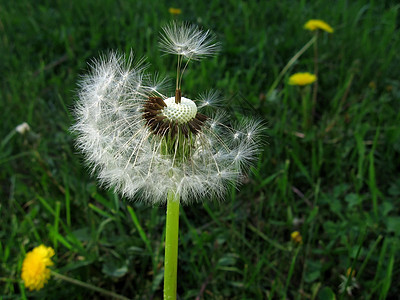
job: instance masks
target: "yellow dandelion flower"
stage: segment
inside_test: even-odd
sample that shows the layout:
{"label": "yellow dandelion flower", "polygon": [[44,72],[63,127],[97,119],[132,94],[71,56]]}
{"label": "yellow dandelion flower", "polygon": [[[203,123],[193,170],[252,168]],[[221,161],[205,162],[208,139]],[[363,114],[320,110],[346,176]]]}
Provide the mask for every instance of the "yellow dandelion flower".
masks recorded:
{"label": "yellow dandelion flower", "polygon": [[296,73],[290,76],[289,79],[289,84],[292,85],[297,85],[301,86],[308,85],[316,81],[317,79],[317,77],[313,74],[306,72],[304,73]]}
{"label": "yellow dandelion flower", "polygon": [[178,15],[182,13],[182,10],[178,8],[176,8],[170,7],[169,9],[169,13],[173,15]]}
{"label": "yellow dandelion flower", "polygon": [[291,233],[291,238],[293,242],[300,244],[302,244],[302,238],[301,234],[297,231],[295,231]]}
{"label": "yellow dandelion flower", "polygon": [[46,284],[50,277],[50,270],[48,267],[54,265],[50,258],[55,254],[53,249],[51,247],[47,247],[43,245],[39,245],[41,246],[36,247],[31,251],[27,253],[22,265],[22,272],[21,277],[25,284],[25,287],[29,288],[29,290],[40,290]]}
{"label": "yellow dandelion flower", "polygon": [[355,277],[356,272],[353,268],[353,270],[350,268],[349,267],[346,271],[346,276],[349,277],[350,275],[350,271],[351,273],[351,277]]}
{"label": "yellow dandelion flower", "polygon": [[333,33],[334,31],[334,30],[330,25],[325,22],[321,20],[316,19],[312,19],[308,21],[305,23],[304,28],[308,30],[313,31],[320,29],[325,31],[329,33]]}
{"label": "yellow dandelion flower", "polygon": [[375,81],[371,81],[372,82],[369,82],[368,86],[370,87],[368,88],[375,90],[377,86],[376,85]]}

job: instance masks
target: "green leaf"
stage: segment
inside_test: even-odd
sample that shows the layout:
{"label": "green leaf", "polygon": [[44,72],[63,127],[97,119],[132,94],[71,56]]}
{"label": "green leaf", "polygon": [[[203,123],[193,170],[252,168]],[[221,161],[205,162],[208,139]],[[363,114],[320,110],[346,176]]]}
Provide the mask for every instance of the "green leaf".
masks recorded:
{"label": "green leaf", "polygon": [[388,231],[391,232],[399,232],[400,224],[400,217],[387,217],[385,220],[386,226]]}
{"label": "green leaf", "polygon": [[315,271],[314,271],[306,274],[305,277],[305,281],[308,283],[310,283],[318,279],[321,275],[319,270]]}
{"label": "green leaf", "polygon": [[348,207],[351,208],[357,205],[361,204],[362,200],[360,196],[354,193],[349,193],[351,194],[346,195],[345,200],[348,204]]}
{"label": "green leaf", "polygon": [[228,254],[223,257],[219,259],[217,265],[220,266],[232,266],[236,264],[237,258],[234,254]]}
{"label": "green leaf", "polygon": [[386,201],[384,202],[380,205],[381,214],[384,216],[386,216],[393,210],[394,206],[391,202]]}
{"label": "green leaf", "polygon": [[306,221],[306,223],[309,223],[317,216],[319,209],[317,205],[316,207],[314,207],[312,211],[311,211],[309,216],[308,217]]}
{"label": "green leaf", "polygon": [[318,294],[318,299],[321,300],[336,300],[336,297],[334,293],[331,288],[327,287],[325,287],[321,289]]}
{"label": "green leaf", "polygon": [[116,278],[124,276],[128,271],[127,263],[126,262],[121,265],[117,265],[116,263],[112,261],[107,261],[109,262],[104,263],[102,268],[102,272],[107,275],[112,277],[116,277]]}
{"label": "green leaf", "polygon": [[88,227],[85,227],[78,229],[72,232],[73,235],[80,241],[84,242],[88,242],[91,240],[90,229]]}

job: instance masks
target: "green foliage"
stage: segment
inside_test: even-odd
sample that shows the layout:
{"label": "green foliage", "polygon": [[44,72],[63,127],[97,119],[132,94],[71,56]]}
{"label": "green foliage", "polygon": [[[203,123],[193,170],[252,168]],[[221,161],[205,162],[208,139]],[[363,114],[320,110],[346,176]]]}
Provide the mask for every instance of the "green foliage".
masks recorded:
{"label": "green foliage", "polygon": [[[399,6],[393,1],[336,1],[329,5],[324,1],[179,1],[173,4],[184,12],[176,18],[198,24],[214,31],[224,48],[218,57],[194,64],[185,72],[183,92],[195,96],[201,91],[216,88],[224,94],[229,107],[236,116],[242,112],[256,114],[269,123],[267,142],[263,154],[240,190],[233,189],[224,202],[210,201],[181,208],[178,278],[179,299],[350,299],[349,293],[338,290],[341,283],[347,288],[356,282],[359,287],[351,290],[355,299],[392,299],[400,293],[398,264],[400,214],[398,202],[400,191],[399,169],[400,161],[400,68]],[[85,73],[87,62],[112,48],[128,54],[131,47],[138,57],[146,55],[152,67],[162,75],[174,76],[174,61],[157,49],[159,27],[173,18],[168,12],[169,1],[23,1],[0,1],[0,68],[2,72],[0,91],[0,109],[2,121],[0,128],[0,219],[0,298],[9,299],[99,299],[101,295],[80,287],[53,279],[38,293],[25,290],[20,279],[21,265],[26,252],[42,243],[55,249],[55,269],[59,273],[134,299],[160,299],[162,295],[165,207],[148,207],[140,202],[130,202],[98,187],[95,179],[82,164],[83,158],[73,147],[73,137],[68,130],[73,121],[71,109],[74,102],[79,75]],[[282,82],[267,96],[270,86],[286,64],[313,36],[301,27],[310,18],[324,19],[336,30],[333,34],[321,33],[318,38],[319,63],[318,92],[312,124],[303,131],[301,94],[297,87],[286,85],[287,76],[295,72],[314,71],[313,48],[308,49],[291,67]],[[23,136],[13,130],[21,122],[28,122],[32,130]],[[290,233],[296,230],[302,234],[303,244],[290,241]],[[354,279],[346,273],[349,267],[356,270]]]}

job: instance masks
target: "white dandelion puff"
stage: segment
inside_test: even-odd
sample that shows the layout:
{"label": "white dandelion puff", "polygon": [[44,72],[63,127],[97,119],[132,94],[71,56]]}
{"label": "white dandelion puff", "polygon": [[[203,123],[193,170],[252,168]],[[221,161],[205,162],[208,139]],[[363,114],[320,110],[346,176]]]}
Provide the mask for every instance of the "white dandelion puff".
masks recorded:
{"label": "white dandelion puff", "polygon": [[[187,203],[205,198],[223,197],[228,188],[239,183],[243,174],[259,155],[262,127],[261,121],[245,120],[232,127],[223,124],[228,118],[226,114],[219,110],[208,116],[201,112],[221,97],[215,92],[208,92],[195,101],[181,96],[180,85],[176,90],[175,97],[167,97],[162,92],[165,81],[157,76],[151,76],[146,73],[146,65],[143,60],[135,62],[132,54],[126,57],[113,52],[90,63],[91,72],[82,78],[79,84],[79,97],[74,110],[76,121],[71,130],[77,134],[77,148],[83,152],[88,164],[104,186],[113,188],[128,198],[141,199],[153,204],[162,203],[167,200],[167,194],[172,191],[179,197],[181,203]],[[196,26],[171,24],[165,28],[161,46],[169,52],[195,59],[215,53],[217,46],[211,41],[209,32],[202,32]]]}
{"label": "white dandelion puff", "polygon": [[15,132],[16,130],[19,134],[23,135],[29,131],[30,131],[30,127],[28,123],[24,122],[15,127]]}
{"label": "white dandelion puff", "polygon": [[215,37],[213,33],[209,31],[202,31],[198,26],[190,24],[184,23],[181,24],[174,21],[170,23],[162,28],[162,34],[160,40],[160,47],[162,51],[172,54],[181,55],[187,58],[187,59],[196,60],[209,56],[215,55],[220,49],[220,44],[215,41]]}

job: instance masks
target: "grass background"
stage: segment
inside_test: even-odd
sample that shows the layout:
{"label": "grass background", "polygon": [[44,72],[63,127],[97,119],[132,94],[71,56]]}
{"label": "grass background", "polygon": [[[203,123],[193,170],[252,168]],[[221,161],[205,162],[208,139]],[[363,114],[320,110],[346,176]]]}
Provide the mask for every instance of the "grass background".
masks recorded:
{"label": "grass background", "polygon": [[[152,71],[157,70],[161,75],[174,76],[174,59],[161,54],[157,46],[158,33],[161,26],[173,18],[168,11],[170,6],[181,8],[183,12],[178,18],[212,29],[224,47],[218,57],[191,64],[182,84],[189,97],[209,89],[219,89],[225,96],[227,109],[252,105],[252,112],[268,122],[268,142],[260,159],[240,190],[233,190],[224,202],[214,201],[195,204],[181,208],[178,280],[179,299],[334,299],[353,298],[337,289],[348,268],[354,267],[359,288],[352,291],[355,299],[395,299],[400,292],[399,256],[400,138],[400,64],[399,5],[394,1],[291,1],[287,0],[255,1],[70,1],[1,1],[0,5],[0,68],[1,72],[0,105],[1,123],[0,130],[0,299],[104,299],[102,295],[53,278],[39,292],[28,292],[20,280],[20,270],[25,253],[42,243],[55,249],[55,271],[134,299],[160,299],[162,295],[165,207],[149,207],[139,202],[129,202],[110,191],[101,189],[83,166],[83,158],[73,147],[74,140],[68,129],[74,121],[71,115],[79,76],[87,71],[87,61],[112,48],[128,54],[132,47],[137,56],[147,55]],[[302,71],[313,71],[313,52],[311,48],[295,63],[271,95],[266,96],[270,86],[286,63],[313,35],[301,27],[310,18],[323,19],[335,28],[334,34],[323,33],[319,39],[319,94],[313,126],[304,132],[301,127],[301,105],[299,89],[287,85],[287,74]],[[32,132],[24,136],[17,134],[13,128],[23,122],[29,123]],[[296,230],[302,234],[304,244],[298,245],[291,241],[290,234]]]}

